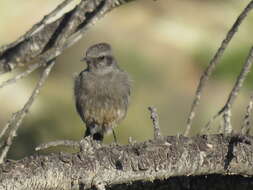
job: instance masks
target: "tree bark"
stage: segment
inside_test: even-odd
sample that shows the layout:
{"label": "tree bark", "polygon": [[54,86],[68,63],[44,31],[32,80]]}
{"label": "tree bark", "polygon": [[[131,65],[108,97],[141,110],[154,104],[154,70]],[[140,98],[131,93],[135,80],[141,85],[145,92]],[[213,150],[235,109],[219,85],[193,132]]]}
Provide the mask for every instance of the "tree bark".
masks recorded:
{"label": "tree bark", "polygon": [[204,189],[220,189],[253,189],[253,177],[253,148],[251,144],[253,137],[244,137],[236,135],[230,136],[219,135],[208,135],[198,136],[190,138],[182,136],[170,136],[155,140],[150,140],[145,142],[126,145],[108,145],[98,144],[88,140],[84,140],[83,151],[73,154],[65,153],[53,154],[46,156],[41,155],[31,156],[18,161],[8,161],[1,166],[0,189],[88,189],[95,187],[98,189],[141,189],[141,187],[147,189],[166,189],[170,188],[177,189]]}
{"label": "tree bark", "polygon": [[[226,189],[235,190],[253,189],[253,158],[252,137],[232,134],[224,135],[220,134],[197,136],[190,138],[182,136],[175,136],[161,137],[158,130],[155,135],[156,139],[140,143],[132,143],[128,145],[106,145],[98,144],[88,139],[83,140],[82,151],[73,154],[65,153],[32,156],[16,161],[8,160],[0,165],[0,190],[19,189],[48,189],[52,190],[87,189],[95,187],[100,190],[109,189],[169,189],[178,190],[217,189],[221,190]],[[79,40],[88,28],[109,11],[116,7],[135,0],[83,0],[72,10],[51,22],[47,22],[55,16],[51,13],[24,35],[14,42],[0,48],[0,75],[17,67],[25,65],[32,61],[37,64],[31,69],[4,83],[1,87],[27,75],[36,69],[45,65],[50,66],[49,62],[62,53],[67,48]],[[7,124],[1,137],[8,136],[7,131],[15,136],[19,126],[29,109],[25,107],[19,112],[20,118],[14,115]],[[224,42],[227,44],[227,39],[231,40],[239,25],[253,7],[253,1],[251,1],[239,17]],[[197,90],[196,96],[190,116],[189,126],[194,116],[194,110],[199,101],[201,88],[205,85],[200,85],[200,90]],[[1,139],[4,145],[11,146],[11,142]],[[3,155],[4,159],[8,151],[9,147]],[[225,47],[221,46],[220,50],[224,51]],[[154,127],[159,123],[153,122]],[[34,94],[39,90],[35,88]],[[190,129],[188,126],[187,134]]]}
{"label": "tree bark", "polygon": [[61,54],[63,50],[67,48],[77,42],[87,30],[87,29],[108,12],[115,8],[135,0],[81,0],[81,2],[73,9],[60,17],[55,19],[55,14],[50,14],[44,17],[40,22],[35,25],[28,31],[16,41],[0,48],[0,73],[4,72],[8,72],[12,70],[18,66],[23,66],[32,61],[39,62],[47,62],[53,59],[57,56]]}

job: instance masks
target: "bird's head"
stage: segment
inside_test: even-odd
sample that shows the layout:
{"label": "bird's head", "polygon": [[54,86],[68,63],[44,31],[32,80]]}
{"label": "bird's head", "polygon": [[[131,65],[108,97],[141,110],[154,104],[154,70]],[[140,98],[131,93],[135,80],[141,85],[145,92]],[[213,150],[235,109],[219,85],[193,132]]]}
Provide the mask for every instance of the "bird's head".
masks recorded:
{"label": "bird's head", "polygon": [[99,74],[105,74],[110,72],[114,70],[113,69],[117,68],[117,63],[112,54],[112,51],[110,45],[106,43],[101,43],[93,45],[87,49],[85,57],[81,60],[86,62],[88,66],[88,69],[95,72]]}

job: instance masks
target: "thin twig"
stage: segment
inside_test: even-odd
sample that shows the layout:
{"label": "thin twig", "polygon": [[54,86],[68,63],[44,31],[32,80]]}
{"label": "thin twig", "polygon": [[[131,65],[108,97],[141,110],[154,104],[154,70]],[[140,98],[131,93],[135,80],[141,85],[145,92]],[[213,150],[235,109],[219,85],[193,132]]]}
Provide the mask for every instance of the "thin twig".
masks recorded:
{"label": "thin twig", "polygon": [[[64,27],[59,35],[58,35],[56,40],[55,41],[55,45],[58,47],[63,47],[63,46],[66,42],[70,35],[71,36],[73,34],[80,25],[83,22],[80,22],[81,18],[85,20],[87,22],[88,17],[83,18],[83,11],[90,3],[86,1],[81,1],[76,7],[74,13],[70,15],[70,18],[68,18],[68,22],[67,22],[65,27]],[[93,9],[90,10],[93,10],[95,6],[96,5],[94,5]]]}
{"label": "thin twig", "polygon": [[[102,7],[98,12],[96,17],[92,17],[92,18],[88,20],[90,21],[83,26],[83,27],[78,30],[68,38],[68,39],[64,46],[64,49],[69,47],[71,46],[79,40],[80,40],[88,28],[94,24],[99,18],[103,16],[104,13],[108,11],[109,8],[106,6],[102,6]],[[129,1],[115,1],[112,7],[116,7],[121,5],[122,4],[127,2],[131,2],[131,0],[127,0]]]}
{"label": "thin twig", "polygon": [[[223,106],[223,109],[219,110],[221,111],[217,113],[213,116],[211,118],[205,126],[205,127],[202,128],[201,133],[205,134],[209,132],[211,124],[217,119],[215,118],[218,118],[221,114],[222,112],[223,114],[224,109],[223,111],[224,107]],[[220,128],[223,129],[223,127]]]}
{"label": "thin twig", "polygon": [[229,121],[231,120],[231,109],[234,102],[242,86],[244,81],[250,70],[253,62],[253,46],[250,51],[246,61],[240,73],[232,90],[226,103],[225,107],[227,107],[224,112],[224,124],[225,124],[224,128],[224,132],[227,133],[231,133],[232,131],[232,127]]}
{"label": "thin twig", "polygon": [[253,102],[253,95],[251,95],[250,100],[246,109],[246,112],[244,117],[243,124],[241,128],[241,131],[242,135],[249,135],[250,129],[250,118],[252,114]]}
{"label": "thin twig", "polygon": [[74,0],[65,0],[60,4],[51,12],[48,15],[44,16],[44,17],[39,23],[35,24],[29,32],[29,33],[26,34],[26,36],[30,36],[41,30],[41,29],[45,27],[45,25],[49,23],[49,21],[53,22],[50,20],[54,17],[61,11],[69,4]]}
{"label": "thin twig", "polygon": [[3,128],[1,131],[0,136],[0,141],[2,139],[8,129],[10,128],[12,122],[13,123],[16,119],[16,115],[19,113],[17,112],[15,113],[13,113],[11,118],[8,122]]}
{"label": "thin twig", "polygon": [[132,139],[134,138],[130,136],[128,138],[128,143],[132,145],[136,143],[136,140]]}
{"label": "thin twig", "polygon": [[116,134],[113,128],[112,130],[114,141],[117,145],[117,139]]}
{"label": "thin twig", "polygon": [[[109,7],[104,5],[98,10],[97,11],[96,16],[92,16],[92,17],[88,19],[89,18],[84,19],[83,21],[85,24],[82,23],[75,27],[77,27],[83,25],[82,27],[78,28],[78,30],[74,31],[73,32],[74,25],[71,24],[71,18],[69,22],[70,24],[66,26],[66,30],[64,27],[64,32],[58,36],[58,37],[55,43],[56,45],[37,57],[37,60],[42,60],[46,62],[56,57],[61,54],[63,50],[71,46],[79,40],[83,36],[85,31],[96,22],[99,18],[103,16],[107,10],[111,8]],[[77,7],[75,14],[73,14],[72,19],[73,23],[75,21],[78,14],[81,14],[81,9],[87,5],[90,5],[88,1],[82,1]],[[94,11],[93,9],[97,8],[96,7],[92,7],[90,8],[91,10],[89,11]],[[76,22],[75,25],[77,24]]]}
{"label": "thin twig", "polygon": [[154,139],[157,140],[155,139],[160,139],[161,137],[159,122],[158,114],[157,113],[157,109],[154,107],[148,107],[148,109],[150,112],[151,113],[151,117],[153,125],[154,131]]}
{"label": "thin twig", "polygon": [[[14,83],[18,80],[23,78],[27,76],[31,73],[37,69],[42,66],[42,63],[38,63],[31,65],[29,68],[22,73],[19,74],[12,78],[5,81],[0,84],[0,88],[2,88],[7,85]],[[1,134],[0,137],[1,139]]]}
{"label": "thin twig", "polygon": [[231,116],[232,115],[231,112],[231,108],[227,109],[226,108],[223,114],[224,130],[223,134],[230,134],[232,131]]}
{"label": "thin twig", "polygon": [[35,150],[37,151],[45,149],[52,147],[61,146],[66,146],[76,148],[80,148],[80,142],[76,141],[68,140],[60,140],[56,141],[50,142],[43,144],[42,144],[36,147]]}
{"label": "thin twig", "polygon": [[239,16],[231,28],[228,32],[225,38],[222,42],[219,48],[209,63],[208,67],[206,68],[201,77],[197,88],[193,102],[190,111],[187,121],[186,129],[184,135],[188,136],[191,129],[192,123],[193,120],[195,116],[195,112],[200,100],[203,89],[205,87],[210,75],[211,75],[214,69],[219,62],[224,53],[224,52],[234,35],[238,30],[239,27],[242,22],[246,17],[249,12],[253,7],[253,0],[246,6],[246,7]]}
{"label": "thin twig", "polygon": [[202,132],[208,132],[209,129],[212,123],[216,118],[222,114],[225,114],[223,115],[224,121],[224,132],[228,132],[233,130],[232,129],[230,121],[231,113],[231,109],[238,94],[242,86],[245,79],[251,68],[253,61],[253,46],[250,50],[249,54],[241,70],[240,74],[239,74],[232,90],[230,93],[225,105],[223,107],[216,115],[211,118],[205,127],[206,128],[203,128]]}
{"label": "thin twig", "polygon": [[13,47],[18,44],[22,41],[29,38],[30,37],[45,27],[51,19],[59,13],[65,7],[73,1],[74,0],[65,0],[60,4],[51,12],[47,15],[38,23],[32,26],[31,30],[30,30],[20,37],[14,42],[10,44],[4,45],[0,47],[0,54],[6,50],[7,49]]}
{"label": "thin twig", "polygon": [[[3,82],[0,86],[0,88],[1,88],[12,83],[16,82],[18,80],[23,78],[31,73],[35,70],[43,65],[43,62],[39,62],[41,63],[37,63],[31,66],[24,72],[16,76],[15,77]],[[12,125],[8,124],[11,123],[15,121],[16,119],[16,117],[18,113],[17,111],[16,113],[14,113],[9,121],[3,128],[1,131],[0,135],[0,139],[2,139],[6,132],[9,128]]]}
{"label": "thin twig", "polygon": [[221,120],[218,128],[218,134],[223,134],[224,132],[224,122],[222,121]]}
{"label": "thin twig", "polygon": [[226,103],[227,106],[228,104],[230,108],[231,107],[235,100],[238,95],[239,92],[242,86],[245,79],[251,68],[253,61],[253,47],[251,47],[249,54],[243,67],[240,73],[237,78],[236,82],[232,90]]}
{"label": "thin twig", "polygon": [[[108,12],[117,7],[135,0],[112,0],[108,1],[104,0],[81,0],[77,6],[71,10],[65,13],[59,18],[55,16],[54,11],[47,16],[41,21],[33,27],[24,35],[14,42],[5,46],[6,47],[0,47],[0,72],[2,71],[9,72],[15,68],[26,64],[31,61],[36,62],[42,57],[47,57],[47,61],[53,59],[57,56],[62,53],[63,50],[69,47],[78,41],[83,35],[86,30],[100,18],[104,16]],[[60,13],[59,12],[62,7],[61,5],[55,9],[56,13]],[[64,1],[62,5],[67,4],[72,1],[71,0],[67,1]]]}
{"label": "thin twig", "polygon": [[49,75],[51,70],[55,63],[54,59],[53,61],[50,62],[44,70],[39,80],[30,97],[24,106],[20,111],[16,112],[8,122],[4,128],[11,128],[11,130],[8,137],[7,136],[6,145],[3,149],[0,156],[0,163],[4,163],[3,162],[6,157],[14,138],[16,135],[16,133],[24,118],[28,112],[35,99],[38,95],[42,87]]}
{"label": "thin twig", "polygon": [[108,7],[106,6],[102,6],[102,7],[98,12],[96,17],[93,17],[89,19],[89,21],[88,23],[85,19],[85,22],[87,22],[84,26],[79,29],[74,33],[70,36],[64,45],[64,49],[69,47],[76,43],[79,39],[80,40],[89,27],[95,24],[95,23],[99,18],[103,16],[104,13],[108,11]]}
{"label": "thin twig", "polygon": [[[60,18],[54,18],[69,4],[74,0],[64,0],[61,4],[57,6],[54,10],[44,17],[40,22],[36,24],[28,31],[14,42],[1,47],[0,48],[0,66],[1,66],[0,70],[3,70],[4,72],[8,72],[15,68],[17,64],[21,65],[25,65],[26,63],[31,61],[37,62],[36,58],[40,55],[44,53],[44,48],[48,43],[55,31],[55,27],[59,27],[59,21],[67,14],[63,14]],[[7,51],[11,49],[15,49],[15,51],[11,51],[13,55],[9,55]],[[7,55],[12,57],[10,60],[5,58]],[[22,46],[24,48],[19,48]],[[52,59],[56,57],[55,55]],[[51,60],[50,58],[46,60]],[[15,59],[12,58],[15,57]],[[35,61],[34,60],[35,57]]]}

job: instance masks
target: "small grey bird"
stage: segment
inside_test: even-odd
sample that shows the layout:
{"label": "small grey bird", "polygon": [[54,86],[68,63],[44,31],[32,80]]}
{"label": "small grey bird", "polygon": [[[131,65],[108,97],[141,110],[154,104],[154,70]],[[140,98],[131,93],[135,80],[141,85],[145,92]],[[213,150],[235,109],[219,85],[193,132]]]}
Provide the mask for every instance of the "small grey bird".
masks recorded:
{"label": "small grey bird", "polygon": [[127,112],[130,93],[130,80],[127,73],[120,69],[112,53],[110,45],[106,43],[99,43],[87,48],[86,55],[82,60],[87,62],[87,68],[82,71],[75,79],[74,90],[76,109],[86,126],[85,137],[91,135],[94,140],[102,141],[105,134],[112,131],[125,117]]}

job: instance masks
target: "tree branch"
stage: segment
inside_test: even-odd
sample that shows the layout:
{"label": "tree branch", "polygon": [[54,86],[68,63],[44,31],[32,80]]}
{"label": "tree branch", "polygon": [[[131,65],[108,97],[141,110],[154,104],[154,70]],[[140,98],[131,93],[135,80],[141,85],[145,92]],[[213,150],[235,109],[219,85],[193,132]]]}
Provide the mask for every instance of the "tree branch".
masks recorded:
{"label": "tree branch", "polygon": [[[232,174],[236,176],[242,184],[241,190],[245,184],[252,189],[253,170],[252,165],[253,159],[252,136],[228,135],[204,135],[191,138],[180,136],[161,137],[159,129],[158,117],[155,109],[150,108],[154,130],[154,139],[139,144],[129,139],[131,145],[103,145],[86,138],[80,142],[66,141],[59,141],[41,145],[38,149],[46,148],[50,146],[68,145],[79,147],[82,151],[74,154],[62,153],[45,156],[39,155],[28,157],[18,161],[12,161],[8,160],[0,165],[0,189],[68,189],[89,189],[95,187],[99,190],[109,189],[128,189],[127,185],[120,188],[116,185],[141,182],[145,183],[162,181],[179,178],[180,183],[175,183],[169,188],[178,189],[193,189],[189,180],[199,180],[203,183],[208,178],[212,180],[218,175],[223,179],[219,187],[224,185],[224,181],[228,181],[227,189],[234,190]],[[0,88],[27,75],[44,64],[52,60],[63,52],[63,50],[77,42],[91,25],[113,8],[135,0],[83,0],[74,8],[55,20],[56,14],[72,0],[66,0],[30,30],[16,41],[0,48],[0,75],[20,66],[28,66],[28,62],[34,61],[34,65],[25,72],[1,84]],[[189,134],[194,114],[204,87],[209,77],[222,56],[226,48],[248,13],[253,7],[253,1],[251,1],[237,19],[206,69],[200,80],[188,119],[185,135]],[[0,162],[3,162],[15,136],[17,130],[46,79],[54,63],[53,61],[44,71],[30,98],[21,111],[15,113],[6,126],[5,130],[0,136],[1,138],[8,129],[10,133],[0,156]],[[252,102],[247,109],[245,122],[248,122],[252,107]],[[224,114],[224,120],[229,126],[229,109]],[[231,103],[239,89],[234,89],[231,94]],[[237,87],[241,88],[241,81],[238,81]],[[240,179],[242,173],[246,178]],[[248,132],[248,126],[243,130]],[[202,176],[207,176],[203,181]],[[131,185],[131,189],[136,188]],[[141,189],[138,185],[136,189]]]}
{"label": "tree branch", "polygon": [[34,64],[28,67],[27,70],[26,70],[22,73],[19,74],[12,78],[5,81],[0,84],[0,88],[2,88],[6,86],[16,82],[21,79],[27,76],[37,69],[43,65],[43,63],[37,63],[35,64]]}
{"label": "tree branch", "polygon": [[73,9],[54,21],[50,22],[61,9],[71,1],[65,1],[58,7],[37,24],[32,27],[26,34],[22,36],[16,41],[8,45],[4,46],[0,48],[0,73],[2,73],[10,71],[16,67],[25,65],[29,62],[33,61],[37,62],[42,59],[45,63],[49,61],[62,53],[62,51],[77,42],[82,36],[87,29],[89,27],[96,22],[96,21],[114,8],[135,0],[81,0],[81,2]]}
{"label": "tree branch", "polygon": [[195,96],[192,104],[191,107],[187,121],[186,129],[184,133],[185,136],[188,136],[191,129],[192,123],[193,120],[195,116],[195,112],[200,100],[202,92],[209,78],[216,66],[220,61],[223,55],[225,50],[229,44],[235,33],[238,31],[239,27],[253,7],[253,0],[251,0],[249,4],[246,7],[241,13],[231,28],[228,32],[225,38],[222,42],[219,48],[209,63],[207,67],[204,71],[201,77],[195,93]]}
{"label": "tree branch", "polygon": [[152,122],[154,130],[154,138],[155,140],[161,138],[160,126],[159,125],[159,120],[157,112],[157,109],[155,107],[151,106],[147,108],[149,109],[147,110],[149,110],[151,114],[150,118],[152,119]]}
{"label": "tree branch", "polygon": [[242,135],[249,135],[250,129],[251,128],[250,124],[250,120],[252,115],[253,101],[253,95],[251,95],[249,102],[247,106],[245,115],[243,121],[242,128],[241,126],[241,131]]}
{"label": "tree branch", "polygon": [[[1,165],[0,188],[5,190],[18,188],[19,189],[68,189],[88,189],[94,186],[111,187],[117,184],[125,184],[140,180],[144,182],[148,182],[158,179],[166,179],[177,176],[192,176],[216,174],[223,175],[242,175],[253,178],[253,168],[251,163],[253,162],[253,147],[249,141],[245,141],[243,137],[237,136],[209,135],[207,136],[198,136],[191,138],[181,136],[175,137],[176,136],[163,137],[165,139],[151,140],[141,143],[136,143],[131,146],[127,145],[111,145],[89,146],[89,142],[85,144],[85,149],[81,152],[73,154],[64,153],[54,154],[47,156],[31,156],[19,161],[8,161]],[[246,137],[252,142],[253,137]]]}
{"label": "tree branch", "polygon": [[[39,23],[34,25],[29,31],[14,42],[0,48],[0,74],[10,71],[16,67],[25,65],[29,62],[34,60],[34,64],[29,67],[25,72],[19,74],[13,78],[3,82],[0,86],[1,88],[18,80],[26,76],[43,65],[43,64],[51,62],[57,56],[62,53],[63,50],[79,40],[90,25],[94,23],[106,13],[116,7],[134,0],[83,0],[74,8],[57,19],[54,18],[64,7],[73,0],[66,0],[49,14],[42,19]],[[2,163],[6,156],[18,129],[32,104],[34,99],[38,94],[42,84],[44,83],[49,73],[48,69],[51,69],[55,62],[46,69],[28,101],[25,105],[22,110],[15,113],[3,128],[0,135],[0,139],[2,140],[2,152],[0,156],[0,163]],[[3,141],[3,137],[7,132],[8,130],[9,132],[7,139]],[[51,20],[55,21],[50,22]]]}
{"label": "tree branch", "polygon": [[218,112],[218,113],[213,116],[208,122],[202,130],[202,133],[207,133],[210,129],[210,127],[214,120],[222,114],[223,114],[224,122],[224,130],[223,132],[227,133],[231,133],[232,131],[232,127],[230,122],[231,118],[231,109],[235,100],[238,95],[243,83],[247,76],[250,71],[253,61],[253,47],[252,47],[249,52],[249,54],[239,74],[232,90],[231,91],[225,104]]}
{"label": "tree branch", "polygon": [[55,63],[55,61],[51,61],[50,63],[47,63],[47,65],[42,74],[37,84],[32,93],[32,94],[24,106],[21,110],[13,114],[11,118],[5,126],[1,132],[0,139],[2,139],[7,130],[10,128],[10,131],[8,136],[6,140],[5,141],[5,146],[4,146],[0,156],[0,164],[3,163],[3,162],[6,157],[11,145],[12,145],[13,140],[16,135],[18,129],[24,118],[28,112],[35,99],[38,95],[42,87],[49,75],[51,70]]}

